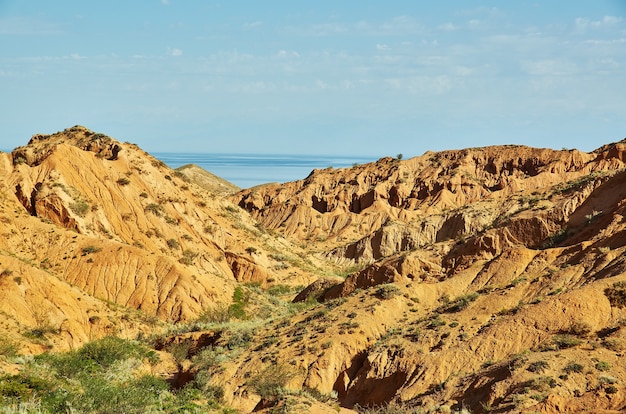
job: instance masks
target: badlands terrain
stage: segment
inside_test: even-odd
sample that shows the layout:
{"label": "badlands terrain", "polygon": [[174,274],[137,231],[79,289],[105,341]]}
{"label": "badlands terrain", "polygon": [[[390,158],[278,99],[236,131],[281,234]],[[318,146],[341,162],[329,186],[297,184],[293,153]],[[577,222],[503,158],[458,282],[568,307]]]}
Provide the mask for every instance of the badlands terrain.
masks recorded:
{"label": "badlands terrain", "polygon": [[573,149],[553,150],[510,145],[427,153],[410,159],[388,158],[350,168],[314,170],[303,180],[241,189],[191,164],[174,171],[136,146],[77,126],[49,135],[34,135],[26,145],[0,157],[0,412],[120,412],[503,413],[624,412],[626,408],[626,141],[608,144],[588,153]]}

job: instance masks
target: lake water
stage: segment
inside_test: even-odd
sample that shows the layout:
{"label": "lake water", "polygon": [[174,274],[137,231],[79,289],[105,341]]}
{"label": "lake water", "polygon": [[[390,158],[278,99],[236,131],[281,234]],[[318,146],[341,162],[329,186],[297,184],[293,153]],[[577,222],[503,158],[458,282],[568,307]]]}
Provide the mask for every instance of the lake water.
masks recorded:
{"label": "lake water", "polygon": [[329,167],[338,168],[348,167],[359,164],[375,161],[376,158],[345,156],[307,155],[236,154],[208,154],[186,153],[153,153],[151,154],[172,168],[176,168],[188,164],[195,164],[212,173],[242,188],[247,188],[262,184],[274,182],[287,182],[306,178],[313,169],[321,169]]}

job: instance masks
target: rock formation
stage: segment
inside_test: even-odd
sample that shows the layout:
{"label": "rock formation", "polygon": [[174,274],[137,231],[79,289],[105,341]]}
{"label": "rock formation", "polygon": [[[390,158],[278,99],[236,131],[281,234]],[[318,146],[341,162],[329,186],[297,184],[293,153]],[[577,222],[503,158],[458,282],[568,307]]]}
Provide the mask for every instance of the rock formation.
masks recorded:
{"label": "rock formation", "polygon": [[171,384],[180,388],[192,383],[223,392],[222,402],[242,412],[361,412],[379,407],[382,412],[579,412],[588,408],[607,413],[626,411],[626,220],[626,139],[591,152],[499,146],[432,153],[405,160],[389,158],[349,168],[315,170],[303,180],[241,190],[193,165],[174,171],[135,146],[77,126],[52,135],[35,135],[28,144],[0,157],[0,220],[3,237],[0,241],[0,337],[18,342],[22,354],[64,351],[108,334],[141,339],[172,355]]}

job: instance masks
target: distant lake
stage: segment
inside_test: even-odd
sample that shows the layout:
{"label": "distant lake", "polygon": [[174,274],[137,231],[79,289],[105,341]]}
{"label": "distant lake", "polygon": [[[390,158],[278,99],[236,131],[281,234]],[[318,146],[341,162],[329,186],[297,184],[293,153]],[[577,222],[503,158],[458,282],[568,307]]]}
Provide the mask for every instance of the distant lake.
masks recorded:
{"label": "distant lake", "polygon": [[306,178],[313,169],[321,169],[329,167],[338,168],[348,167],[359,164],[375,161],[376,158],[345,156],[308,155],[237,154],[209,154],[187,153],[157,153],[152,153],[152,155],[174,169],[187,164],[195,164],[212,173],[242,188],[247,188],[262,184],[274,182],[285,182],[298,180]]}

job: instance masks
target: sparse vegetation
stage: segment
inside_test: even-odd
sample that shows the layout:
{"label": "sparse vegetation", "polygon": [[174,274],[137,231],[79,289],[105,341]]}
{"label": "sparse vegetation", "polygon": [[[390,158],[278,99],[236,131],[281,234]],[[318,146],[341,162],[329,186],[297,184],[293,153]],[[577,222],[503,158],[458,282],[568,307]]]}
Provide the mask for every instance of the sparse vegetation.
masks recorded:
{"label": "sparse vegetation", "polygon": [[582,321],[576,321],[571,325],[567,332],[569,334],[581,337],[586,337],[590,335],[592,331],[592,330],[591,326],[587,323]]}
{"label": "sparse vegetation", "polygon": [[131,183],[129,179],[125,177],[122,177],[117,180],[117,184],[121,186],[125,186]]}
{"label": "sparse vegetation", "polygon": [[[551,189],[553,183],[624,161],[596,164],[593,158],[569,152],[566,164],[548,159],[552,150],[542,150],[540,158],[524,146],[502,157],[495,148],[444,152],[400,162],[402,154],[355,168],[316,170],[304,181],[239,190],[210,188],[194,173],[192,180],[155,160],[156,170],[131,147],[124,146],[124,160],[109,162],[110,151],[96,148],[106,171],[89,191],[58,167],[51,176],[36,177],[41,190],[32,209],[34,176],[26,177],[21,189],[14,188],[28,166],[14,169],[0,207],[4,242],[0,258],[0,285],[8,291],[0,320],[0,361],[9,374],[0,375],[0,412],[125,412],[234,413],[220,404],[222,398],[243,407],[270,413],[307,412],[314,398],[339,411],[339,404],[368,403],[356,411],[368,414],[463,413],[465,402],[478,412],[532,412],[585,394],[577,404],[601,402],[609,410],[623,388],[624,318],[626,282],[622,276],[624,264],[621,211],[602,200],[603,191],[617,189],[621,180],[597,187],[592,200],[585,200],[592,188],[574,193],[589,177]],[[103,334],[133,335],[167,355],[157,367],[156,354],[134,341],[106,338],[62,354],[54,351]],[[111,208],[106,191],[128,191],[136,183],[138,197]],[[55,197],[78,205],[60,213],[44,210]],[[598,319],[588,313],[611,302],[610,313]],[[24,152],[34,166],[45,151]],[[304,382],[337,393],[300,389]],[[96,135],[78,127],[80,138]],[[503,342],[522,336],[514,346]],[[41,356],[18,355],[34,351]]]}
{"label": "sparse vegetation", "polygon": [[187,265],[192,265],[194,260],[198,255],[198,253],[189,249],[187,249],[183,251],[183,255],[179,260],[180,263]]}
{"label": "sparse vegetation", "polygon": [[553,342],[558,349],[565,349],[573,347],[579,345],[583,341],[569,334],[561,334],[563,335],[558,335],[553,338]]}
{"label": "sparse vegetation", "polygon": [[0,356],[9,357],[15,357],[18,353],[18,347],[17,343],[13,340],[3,335],[0,338]]}
{"label": "sparse vegetation", "polygon": [[443,307],[443,312],[452,313],[458,312],[467,308],[469,304],[475,301],[479,296],[478,292],[473,292],[459,297],[450,302]]}
{"label": "sparse vegetation", "polygon": [[90,245],[83,248],[82,249],[82,256],[99,252],[102,250],[100,247]]}
{"label": "sparse vegetation", "polygon": [[383,284],[376,290],[375,295],[380,298],[383,299],[390,299],[394,297],[400,293],[400,291],[399,287],[393,284]]}
{"label": "sparse vegetation", "polygon": [[595,368],[599,371],[603,371],[601,372],[607,371],[611,369],[611,364],[605,361],[600,361],[595,364]]}
{"label": "sparse vegetation", "polygon": [[90,206],[87,202],[83,200],[79,200],[71,203],[69,205],[70,210],[76,214],[81,217],[84,217],[89,210],[90,210]]}
{"label": "sparse vegetation", "polygon": [[555,188],[554,193],[556,194],[560,194],[579,189],[590,182],[600,177],[605,174],[602,172],[594,172],[590,174],[568,182],[564,184],[560,184]]}
{"label": "sparse vegetation", "polygon": [[565,240],[568,236],[569,235],[567,227],[563,227],[549,237],[549,239],[544,243],[543,247],[544,249],[551,248],[556,246]]}
{"label": "sparse vegetation", "polygon": [[295,375],[294,370],[287,364],[278,363],[267,366],[258,374],[252,377],[246,384],[259,395],[264,398],[271,399],[275,399],[285,392],[285,388],[288,383]]}
{"label": "sparse vegetation", "polygon": [[546,361],[542,360],[538,360],[530,364],[527,368],[528,371],[535,373],[542,373],[549,368],[549,363]]}
{"label": "sparse vegetation", "polygon": [[566,365],[563,369],[564,372],[568,374],[573,373],[580,373],[584,370],[584,366],[583,365],[579,363],[571,362]]}
{"label": "sparse vegetation", "polygon": [[142,363],[153,364],[159,360],[153,352],[133,342],[113,337],[106,337],[100,340],[89,343],[77,350],[62,354],[43,354],[29,361],[21,373],[0,376],[0,404],[5,407],[24,407],[29,405],[37,408],[37,412],[96,412],[101,413],[184,412],[197,412],[208,407],[219,407],[218,401],[209,397],[198,398],[200,390],[194,389],[193,384],[186,390],[177,391],[172,389],[163,378],[136,370]]}
{"label": "sparse vegetation", "polygon": [[156,216],[161,216],[163,211],[163,207],[161,205],[154,203],[149,203],[151,204],[147,204],[144,208],[144,211],[154,214]]}
{"label": "sparse vegetation", "polygon": [[621,309],[626,307],[626,281],[620,281],[612,284],[612,286],[605,289],[604,292],[612,306],[617,307]]}

